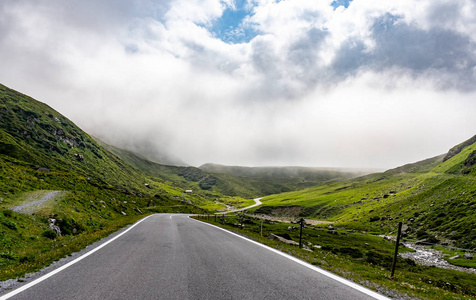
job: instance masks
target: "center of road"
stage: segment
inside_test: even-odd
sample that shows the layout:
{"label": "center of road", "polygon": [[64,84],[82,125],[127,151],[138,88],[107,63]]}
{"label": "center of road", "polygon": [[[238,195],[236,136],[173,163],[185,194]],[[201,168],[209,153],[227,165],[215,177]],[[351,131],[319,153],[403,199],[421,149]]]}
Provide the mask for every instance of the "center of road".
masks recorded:
{"label": "center of road", "polygon": [[9,299],[163,299],[357,299],[388,299],[383,296],[361,286],[274,249],[218,227],[195,220],[183,215],[157,214],[144,218],[113,238],[67,264],[1,297],[0,300]]}

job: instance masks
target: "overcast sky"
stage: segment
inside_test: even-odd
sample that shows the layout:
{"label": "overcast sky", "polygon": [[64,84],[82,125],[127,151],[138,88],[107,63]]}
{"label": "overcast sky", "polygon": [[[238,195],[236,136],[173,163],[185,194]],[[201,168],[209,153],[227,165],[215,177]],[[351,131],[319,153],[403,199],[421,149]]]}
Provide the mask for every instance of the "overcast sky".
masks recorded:
{"label": "overcast sky", "polygon": [[0,0],[0,82],[50,105],[89,133],[117,146],[169,152],[194,166],[209,162],[245,166],[292,165],[323,167],[355,167],[390,168],[438,155],[476,134],[476,0],[470,0],[381,0],[377,1],[363,0],[135,0]]}

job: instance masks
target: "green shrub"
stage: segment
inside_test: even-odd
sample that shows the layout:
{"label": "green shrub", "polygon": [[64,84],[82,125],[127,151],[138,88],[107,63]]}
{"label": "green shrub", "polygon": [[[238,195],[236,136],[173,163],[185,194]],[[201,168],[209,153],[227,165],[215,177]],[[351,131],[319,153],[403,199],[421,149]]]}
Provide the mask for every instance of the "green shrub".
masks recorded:
{"label": "green shrub", "polygon": [[369,263],[387,268],[390,268],[392,263],[393,259],[391,255],[384,255],[374,251],[370,250],[371,251],[368,251],[366,255],[366,259]]}
{"label": "green shrub", "polygon": [[0,234],[0,247],[5,248],[11,247],[13,244],[13,243],[10,237],[6,235],[2,234]]}
{"label": "green shrub", "polygon": [[210,176],[208,176],[199,182],[199,185],[201,189],[206,190],[210,190],[217,182],[218,180],[219,179],[214,176],[208,175]]}
{"label": "green shrub", "polygon": [[3,210],[3,215],[6,217],[12,217],[13,213],[11,210]]}
{"label": "green shrub", "polygon": [[330,245],[324,245],[320,248],[323,250],[329,251],[333,251],[334,249],[334,247]]}
{"label": "green shrub", "polygon": [[[76,234],[84,231],[84,226],[76,221],[74,218],[64,218],[58,220],[58,225],[61,229],[61,234],[66,235]],[[75,229],[77,230],[75,232],[74,228]]]}
{"label": "green shrub", "polygon": [[4,259],[12,260],[16,260],[18,258],[16,254],[10,251],[6,252],[0,252],[0,257]]}
{"label": "green shrub", "polygon": [[419,229],[416,233],[416,237],[419,239],[422,239],[430,237],[429,236],[429,235],[424,228]]}
{"label": "green shrub", "polygon": [[28,256],[24,256],[20,257],[19,261],[21,264],[29,262],[33,262],[34,260],[34,256],[32,255],[26,255]]}
{"label": "green shrub", "polygon": [[368,220],[371,222],[379,221],[380,219],[380,217],[376,216],[372,217]]}
{"label": "green shrub", "polygon": [[45,230],[42,234],[42,236],[50,239],[55,239],[57,237],[57,233],[54,231],[50,229]]}
{"label": "green shrub", "polygon": [[363,256],[363,254],[359,249],[351,247],[343,247],[338,249],[338,252],[348,255],[354,258],[362,258]]}
{"label": "green shrub", "polygon": [[17,224],[15,222],[8,220],[2,220],[1,223],[6,226],[6,227],[11,229],[13,230],[17,230]]}

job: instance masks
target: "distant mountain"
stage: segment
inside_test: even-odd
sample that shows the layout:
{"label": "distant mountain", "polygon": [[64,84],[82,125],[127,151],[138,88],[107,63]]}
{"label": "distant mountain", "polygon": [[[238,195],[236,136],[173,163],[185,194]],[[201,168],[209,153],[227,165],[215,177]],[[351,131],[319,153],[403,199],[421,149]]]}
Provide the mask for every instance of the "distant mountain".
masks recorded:
{"label": "distant mountain", "polygon": [[205,171],[213,173],[222,173],[240,177],[258,178],[273,181],[295,181],[305,183],[307,182],[313,186],[317,182],[321,183],[329,181],[347,179],[369,174],[376,172],[378,170],[360,169],[332,168],[322,168],[300,167],[291,166],[277,167],[255,167],[229,166],[209,163],[201,166],[199,168]]}
{"label": "distant mountain", "polygon": [[223,196],[238,196],[246,198],[250,198],[293,190],[296,189],[285,183],[279,183],[253,178],[240,177],[227,174],[218,174],[207,172],[199,168],[193,167],[184,167],[164,165],[153,162],[141,155],[133,152],[102,143],[104,147],[128,163],[144,173],[184,189],[191,189],[205,192],[211,200]]}
{"label": "distant mountain", "polygon": [[156,177],[180,187],[187,189],[196,189],[216,193],[216,198],[221,195],[230,196],[238,196],[250,198],[302,189],[331,182],[352,178],[370,173],[369,170],[335,169],[323,168],[287,167],[265,167],[261,168],[231,167],[213,164],[207,164],[200,167],[184,167],[164,165],[152,162],[140,154],[113,146],[97,141],[104,147],[131,165],[150,176]]}

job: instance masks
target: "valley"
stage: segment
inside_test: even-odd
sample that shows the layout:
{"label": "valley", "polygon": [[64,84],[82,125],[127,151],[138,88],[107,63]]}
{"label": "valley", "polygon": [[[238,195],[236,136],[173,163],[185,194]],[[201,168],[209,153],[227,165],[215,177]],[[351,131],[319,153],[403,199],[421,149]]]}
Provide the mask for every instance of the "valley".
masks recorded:
{"label": "valley", "polygon": [[[376,290],[380,288],[420,297],[426,292],[437,295],[437,289],[443,290],[445,299],[471,298],[476,295],[475,274],[424,267],[403,259],[402,282],[413,287],[398,288],[399,282],[388,279],[389,262],[394,242],[378,236],[395,236],[398,223],[403,222],[403,242],[426,244],[443,253],[441,257],[449,263],[464,268],[475,267],[475,259],[462,256],[476,251],[476,136],[452,148],[445,154],[382,172],[367,170],[293,167],[247,167],[206,164],[199,167],[167,165],[151,161],[139,154],[109,145],[87,134],[64,116],[43,103],[0,84],[0,280],[21,278],[81,249],[146,216],[157,213],[173,213],[209,215],[247,208],[245,213],[231,214],[222,222],[208,221],[243,234],[332,271]],[[296,231],[283,221],[293,222],[304,217],[310,229],[306,230],[307,242],[317,246],[308,251],[279,243],[268,238],[271,233],[297,240]],[[266,233],[262,237],[257,228],[264,223]],[[236,225],[245,220],[245,229],[237,229]],[[333,230],[341,232],[338,236],[328,232]]]}

